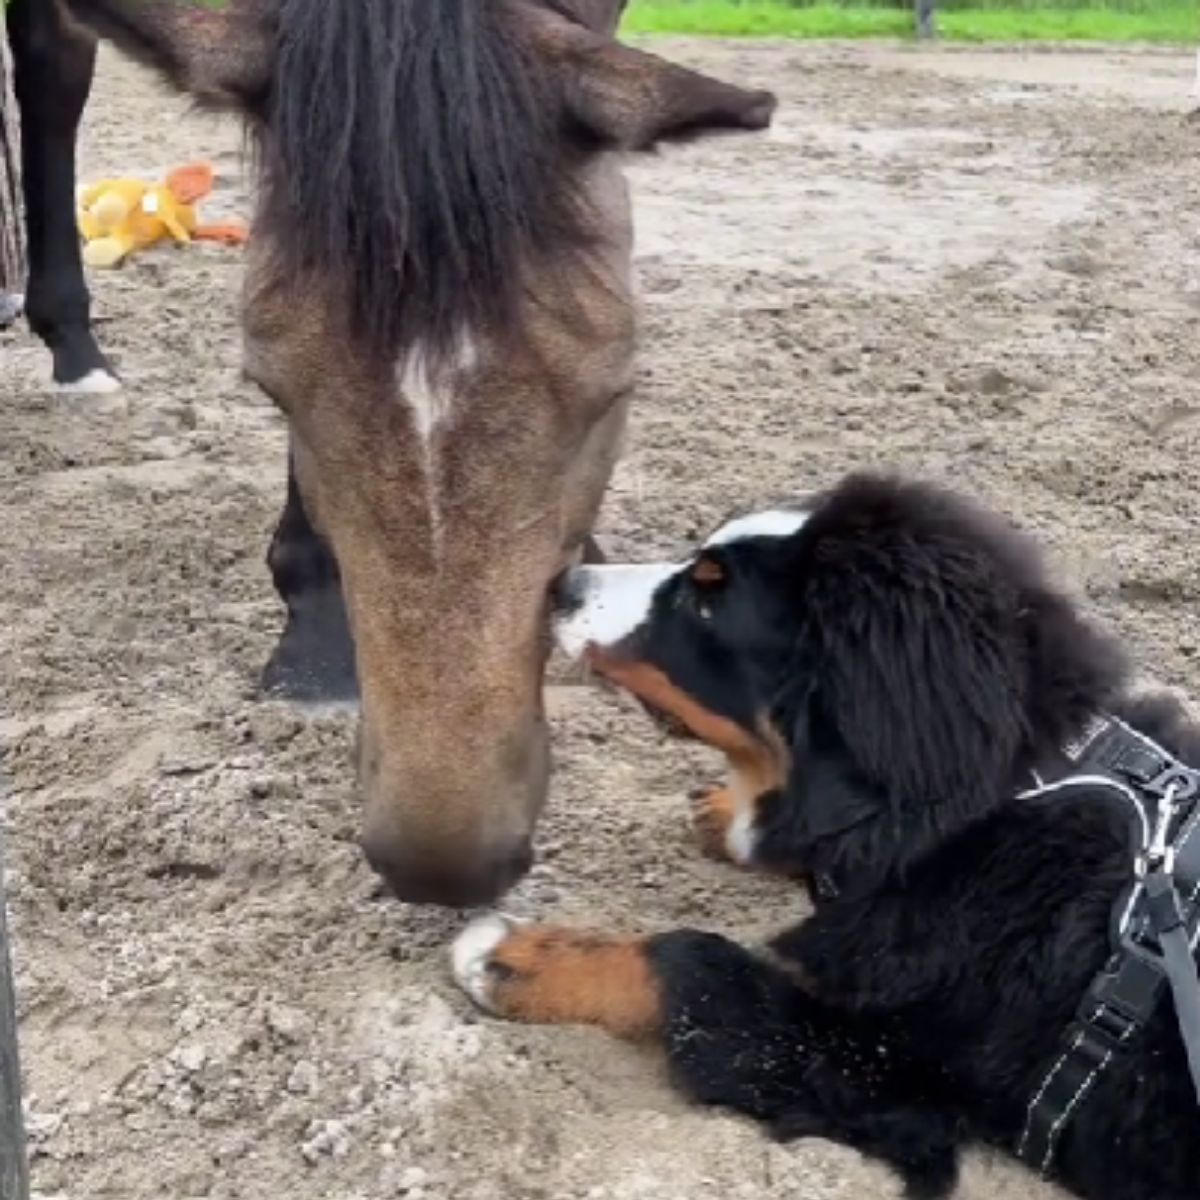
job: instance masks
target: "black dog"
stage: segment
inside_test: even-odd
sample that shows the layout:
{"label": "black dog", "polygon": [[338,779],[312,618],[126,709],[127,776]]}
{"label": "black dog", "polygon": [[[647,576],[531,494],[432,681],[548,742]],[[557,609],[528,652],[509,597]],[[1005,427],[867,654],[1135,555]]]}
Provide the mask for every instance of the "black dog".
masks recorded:
{"label": "black dog", "polygon": [[[1084,995],[1114,962],[1113,913],[1135,882],[1136,827],[1120,787],[1081,773],[1097,746],[1200,765],[1200,733],[1171,699],[1131,697],[1121,652],[1048,583],[1035,548],[995,517],[938,488],[857,475],[800,510],[768,512],[729,523],[686,564],[579,568],[564,581],[559,640],[608,678],[730,756],[732,783],[702,804],[699,823],[710,848],[742,864],[804,879],[814,898],[815,916],[780,936],[761,957],[717,936],[685,931],[634,941],[484,918],[462,934],[453,952],[458,981],[488,1011],[531,1021],[583,1021],[664,1040],[678,1082],[697,1101],[731,1107],[767,1123],[780,1137],[830,1137],[887,1161],[903,1174],[911,1197],[941,1197],[956,1185],[959,1147],[976,1140],[1011,1149],[1088,1200],[1196,1200],[1200,1195],[1200,1116],[1173,1007],[1162,991],[1141,1029],[1118,1028],[1098,1049],[1079,1032]],[[1185,846],[1200,815],[1179,809]]]}

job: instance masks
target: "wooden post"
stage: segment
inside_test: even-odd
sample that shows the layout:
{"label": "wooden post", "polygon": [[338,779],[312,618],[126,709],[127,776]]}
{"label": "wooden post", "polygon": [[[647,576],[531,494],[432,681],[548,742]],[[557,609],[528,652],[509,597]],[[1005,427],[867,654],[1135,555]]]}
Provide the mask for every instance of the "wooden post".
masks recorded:
{"label": "wooden post", "polygon": [[[16,1025],[16,1009],[8,931],[4,869],[3,804],[6,790],[0,777],[0,1200],[29,1200],[29,1184]],[[4,21],[4,0],[0,0],[0,328],[15,319],[20,307],[15,295],[23,287],[24,265],[19,174],[19,145],[12,70]]]}
{"label": "wooden post", "polygon": [[0,834],[0,1200],[29,1200],[29,1185],[16,1024],[15,997],[8,937],[7,914],[3,872],[3,838]]}
{"label": "wooden post", "polygon": [[22,227],[22,209],[19,174],[20,150],[15,97],[13,93],[13,75],[4,26],[4,0],[0,0],[0,329],[15,320],[19,306],[16,296],[24,288],[24,265]]}
{"label": "wooden post", "polygon": [[932,40],[936,37],[935,14],[935,0],[915,0],[916,16],[916,32],[919,40]]}

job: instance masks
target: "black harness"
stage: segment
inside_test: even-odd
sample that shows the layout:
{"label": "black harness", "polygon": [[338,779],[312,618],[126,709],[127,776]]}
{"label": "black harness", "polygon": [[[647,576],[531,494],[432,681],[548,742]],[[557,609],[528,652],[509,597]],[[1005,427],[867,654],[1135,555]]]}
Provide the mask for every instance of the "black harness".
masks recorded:
{"label": "black harness", "polygon": [[1049,1172],[1064,1130],[1112,1063],[1133,1047],[1169,988],[1197,1095],[1200,1102],[1200,986],[1194,954],[1200,939],[1200,772],[1179,762],[1159,745],[1115,717],[1095,718],[1081,736],[1063,749],[1061,761],[1034,775],[1035,786],[1019,794],[1021,799],[1050,797],[1080,787],[1117,794],[1129,811],[1133,832],[1135,876],[1114,907],[1111,933],[1112,955],[1090,986],[1064,1036],[1062,1050],[1031,1099],[1016,1151],[1021,1160],[1043,1173]]}

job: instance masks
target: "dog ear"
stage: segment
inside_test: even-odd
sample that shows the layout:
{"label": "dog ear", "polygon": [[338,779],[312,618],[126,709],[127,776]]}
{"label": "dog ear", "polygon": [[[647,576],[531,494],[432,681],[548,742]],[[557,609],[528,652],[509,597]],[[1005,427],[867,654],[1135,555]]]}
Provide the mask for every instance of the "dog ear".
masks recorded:
{"label": "dog ear", "polygon": [[826,677],[819,709],[864,776],[887,790],[918,804],[939,804],[981,787],[990,791],[1008,777],[1024,731],[1020,691],[1020,667],[987,597],[935,596],[920,588],[893,587],[886,592],[847,603],[850,619],[822,632]]}
{"label": "dog ear", "polygon": [[658,56],[630,48],[570,21],[548,17],[533,23],[535,50],[549,63],[564,93],[567,118],[583,139],[603,149],[646,150],[660,142],[685,140],[722,130],[761,130],[769,125],[777,103],[770,92],[747,90],[667,62]]}
{"label": "dog ear", "polygon": [[791,565],[802,621],[796,675],[804,678],[804,703],[792,706],[792,740],[802,789],[805,757],[849,795],[890,811],[885,837],[906,841],[923,828],[932,839],[990,807],[1003,795],[1027,736],[1026,699],[1028,672],[1017,589],[983,543],[941,516],[912,520],[934,493],[907,493],[877,481],[852,487],[815,515],[795,537]]}

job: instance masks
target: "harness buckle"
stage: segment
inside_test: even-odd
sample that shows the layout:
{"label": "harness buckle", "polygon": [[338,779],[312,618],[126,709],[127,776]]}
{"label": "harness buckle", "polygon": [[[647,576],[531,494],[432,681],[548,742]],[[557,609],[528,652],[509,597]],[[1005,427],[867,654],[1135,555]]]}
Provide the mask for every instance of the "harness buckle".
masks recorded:
{"label": "harness buckle", "polygon": [[1102,1005],[1085,1015],[1081,1015],[1080,1028],[1088,1036],[1080,1038],[1076,1053],[1089,1060],[1089,1066],[1094,1066],[1108,1055],[1120,1050],[1138,1029],[1139,1023],[1129,1015],[1107,1005]]}
{"label": "harness buckle", "polygon": [[1200,773],[1173,761],[1152,778],[1138,781],[1139,788],[1154,795],[1162,797],[1173,803],[1194,799],[1200,791]]}
{"label": "harness buckle", "polygon": [[1162,976],[1157,961],[1138,947],[1127,945],[1134,953],[1117,954],[1094,981],[1079,1006],[1076,1019],[1083,1025],[1096,1030],[1099,1036],[1117,1045],[1123,1044],[1150,1020],[1157,1006]]}
{"label": "harness buckle", "polygon": [[1173,876],[1176,863],[1176,849],[1172,845],[1157,850],[1153,847],[1135,859],[1135,874],[1139,880],[1144,881],[1153,874],[1162,873],[1169,877]]}

